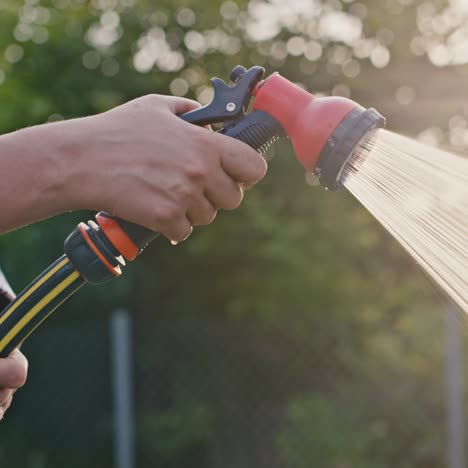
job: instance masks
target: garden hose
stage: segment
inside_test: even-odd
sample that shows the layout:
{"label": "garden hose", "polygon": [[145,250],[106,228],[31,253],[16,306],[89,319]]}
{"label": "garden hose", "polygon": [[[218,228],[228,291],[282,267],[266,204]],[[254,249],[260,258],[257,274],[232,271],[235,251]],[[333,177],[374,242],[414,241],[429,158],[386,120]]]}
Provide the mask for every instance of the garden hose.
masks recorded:
{"label": "garden hose", "polygon": [[85,281],[64,254],[40,275],[10,303],[0,316],[0,356],[5,357],[24,340],[59,306],[70,296],[84,285]]}

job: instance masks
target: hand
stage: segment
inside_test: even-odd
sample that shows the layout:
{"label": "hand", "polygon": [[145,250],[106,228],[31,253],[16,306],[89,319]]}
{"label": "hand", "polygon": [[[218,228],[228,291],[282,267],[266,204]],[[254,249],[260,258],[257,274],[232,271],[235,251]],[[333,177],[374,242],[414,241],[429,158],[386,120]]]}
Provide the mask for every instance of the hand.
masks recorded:
{"label": "hand", "polygon": [[186,99],[156,95],[150,95],[135,100],[102,114],[80,120],[82,145],[73,163],[74,180],[68,185],[79,198],[76,203],[79,207],[106,211],[113,215],[157,231],[174,241],[184,240],[192,231],[192,226],[209,224],[213,221],[219,209],[232,210],[239,206],[243,197],[243,187],[255,184],[265,175],[267,167],[262,156],[242,142],[183,121],[177,115],[199,107],[198,103]]}
{"label": "hand", "polygon": [[14,392],[25,384],[27,376],[28,363],[25,357],[18,349],[15,349],[8,358],[0,359],[0,420],[3,418],[4,414],[11,404]]}

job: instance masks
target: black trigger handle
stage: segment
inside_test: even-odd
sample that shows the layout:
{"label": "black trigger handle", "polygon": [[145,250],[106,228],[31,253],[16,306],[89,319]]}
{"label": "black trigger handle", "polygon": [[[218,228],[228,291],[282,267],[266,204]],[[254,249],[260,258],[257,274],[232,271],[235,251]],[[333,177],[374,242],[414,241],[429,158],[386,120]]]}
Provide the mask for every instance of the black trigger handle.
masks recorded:
{"label": "black trigger handle", "polygon": [[207,105],[180,115],[183,120],[190,123],[202,126],[215,123],[230,122],[242,118],[252,98],[254,88],[263,78],[265,71],[264,67],[254,66],[244,73],[233,86],[229,86],[222,80],[218,78],[213,78],[211,82],[214,88],[214,96],[212,101]]}

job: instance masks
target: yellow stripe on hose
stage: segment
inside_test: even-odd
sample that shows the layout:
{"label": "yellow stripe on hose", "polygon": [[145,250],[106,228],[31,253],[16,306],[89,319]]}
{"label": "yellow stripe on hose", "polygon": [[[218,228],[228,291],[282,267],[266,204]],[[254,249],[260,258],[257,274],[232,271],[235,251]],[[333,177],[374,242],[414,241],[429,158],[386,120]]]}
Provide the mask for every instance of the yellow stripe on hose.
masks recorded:
{"label": "yellow stripe on hose", "polygon": [[[27,339],[44,321],[60,306],[70,297],[70,295],[77,291],[79,289],[87,283],[83,282],[81,285],[68,296],[63,298],[63,300],[59,303],[51,310],[49,312],[46,316],[44,316],[40,322],[36,324],[36,326],[29,331],[29,332],[24,338],[21,343],[22,343],[27,340]],[[2,351],[0,348],[0,352]]]}
{"label": "yellow stripe on hose", "polygon": [[76,271],[74,271],[38,302],[4,337],[0,342],[0,352],[4,350],[11,340],[45,307],[62,292],[74,281],[80,277],[80,274]]}
{"label": "yellow stripe on hose", "polygon": [[65,258],[64,260],[57,265],[43,277],[30,289],[21,297],[11,307],[5,314],[0,317],[0,325],[27,299],[41,286],[63,267],[69,263],[69,259]]}

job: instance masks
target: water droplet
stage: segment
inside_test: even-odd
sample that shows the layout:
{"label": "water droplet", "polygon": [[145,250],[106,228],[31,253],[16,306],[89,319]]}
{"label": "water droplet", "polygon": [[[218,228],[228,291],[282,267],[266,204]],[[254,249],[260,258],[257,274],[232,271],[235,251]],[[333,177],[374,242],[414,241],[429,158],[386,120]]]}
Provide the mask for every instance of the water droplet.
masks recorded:
{"label": "water droplet", "polygon": [[320,182],[319,183],[319,179],[315,173],[311,172],[307,172],[305,176],[306,183],[310,186],[318,186]]}

